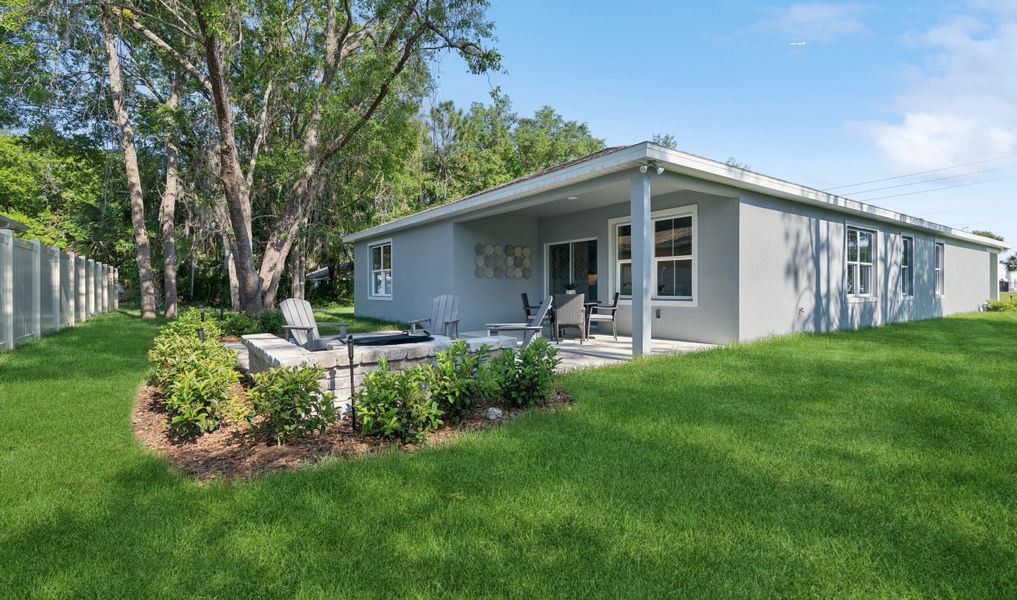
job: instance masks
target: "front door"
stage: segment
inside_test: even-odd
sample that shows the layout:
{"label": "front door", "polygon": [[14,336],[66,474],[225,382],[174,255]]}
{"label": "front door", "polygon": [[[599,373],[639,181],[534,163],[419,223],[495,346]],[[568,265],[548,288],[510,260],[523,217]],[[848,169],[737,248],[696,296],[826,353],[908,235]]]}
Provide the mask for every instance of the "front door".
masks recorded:
{"label": "front door", "polygon": [[587,301],[598,301],[597,248],[597,240],[583,240],[578,241],[550,244],[548,248],[548,272],[547,289],[549,294],[558,294],[565,293],[568,284],[574,284],[577,293],[585,294]]}

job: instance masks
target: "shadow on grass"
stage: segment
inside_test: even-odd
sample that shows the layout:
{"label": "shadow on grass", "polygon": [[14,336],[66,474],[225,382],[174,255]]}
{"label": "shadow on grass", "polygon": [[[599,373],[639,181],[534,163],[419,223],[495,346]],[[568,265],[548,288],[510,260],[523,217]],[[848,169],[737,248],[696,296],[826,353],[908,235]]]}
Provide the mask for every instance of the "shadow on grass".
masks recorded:
{"label": "shadow on grass", "polygon": [[[42,595],[427,596],[459,595],[518,596],[914,595],[993,594],[1014,578],[1015,574],[1015,406],[1017,372],[1003,360],[1017,328],[1015,319],[960,318],[831,336],[804,336],[680,357],[659,358],[571,375],[564,382],[579,404],[553,413],[530,413],[505,426],[421,452],[329,461],[300,472],[275,474],[244,483],[192,484],[133,443],[122,417],[142,374],[151,327],[114,317],[77,340],[88,345],[105,336],[124,351],[116,369],[78,389],[94,401],[92,419],[48,407],[50,391],[31,373],[0,380],[0,389],[14,392],[12,411],[63,434],[3,465],[0,492],[13,501],[3,509],[2,533],[0,588]],[[16,371],[56,368],[68,373],[97,373],[84,352],[67,351],[49,367],[31,351],[11,362]],[[5,432],[23,446],[31,436],[13,427]]]}

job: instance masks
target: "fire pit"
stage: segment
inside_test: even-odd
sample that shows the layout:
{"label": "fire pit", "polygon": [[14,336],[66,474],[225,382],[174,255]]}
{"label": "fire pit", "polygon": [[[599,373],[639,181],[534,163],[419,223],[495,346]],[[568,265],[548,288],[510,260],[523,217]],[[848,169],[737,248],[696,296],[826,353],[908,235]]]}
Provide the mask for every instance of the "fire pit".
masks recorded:
{"label": "fire pit", "polygon": [[433,336],[426,332],[422,334],[404,332],[399,333],[383,334],[354,337],[354,346],[386,346],[434,341]]}
{"label": "fire pit", "polygon": [[[423,333],[391,332],[355,335],[352,361],[348,354],[345,340],[337,339],[329,341],[326,349],[312,352],[271,334],[258,334],[243,336],[242,340],[249,352],[250,372],[255,373],[277,367],[300,366],[319,366],[325,371],[325,377],[318,381],[323,390],[334,392],[338,405],[344,408],[349,405],[350,391],[349,369],[352,362],[354,384],[359,387],[365,373],[377,369],[380,361],[384,358],[392,370],[409,368],[417,365],[433,363],[435,354],[449,348],[453,342],[448,337]],[[487,336],[464,340],[470,352],[477,352],[485,346],[493,353],[505,348],[515,348],[518,339],[508,336]]]}

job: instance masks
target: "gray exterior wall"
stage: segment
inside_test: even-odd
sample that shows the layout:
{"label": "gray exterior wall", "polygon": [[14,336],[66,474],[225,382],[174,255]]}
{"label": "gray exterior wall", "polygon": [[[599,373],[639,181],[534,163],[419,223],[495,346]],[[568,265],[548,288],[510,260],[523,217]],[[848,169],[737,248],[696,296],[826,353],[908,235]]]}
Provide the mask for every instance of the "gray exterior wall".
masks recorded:
{"label": "gray exterior wall", "polygon": [[[397,232],[391,236],[356,242],[354,249],[354,299],[356,314],[376,318],[401,322],[429,316],[432,299],[436,296],[453,292],[453,274],[450,262],[453,241],[452,224],[448,222],[439,222]],[[369,294],[371,271],[368,247],[384,239],[392,239],[393,294],[391,300],[371,298]]]}
{"label": "gray exterior wall", "polygon": [[[997,290],[998,255],[979,246],[896,225],[849,217],[838,212],[771,197],[745,194],[733,199],[689,190],[653,196],[652,211],[697,206],[697,286],[695,306],[679,301],[654,301],[652,326],[654,338],[719,343],[752,340],[772,335],[875,326],[891,322],[922,319],[976,310]],[[618,203],[564,215],[544,217],[504,214],[461,223],[446,221],[423,225],[355,244],[355,302],[357,314],[401,322],[428,316],[433,297],[451,292],[462,299],[460,332],[480,330],[486,322],[519,321],[522,317],[520,294],[525,291],[535,303],[546,292],[546,245],[585,238],[597,240],[600,302],[611,300],[615,267],[611,253],[612,219],[629,217],[629,198],[620,197]],[[848,298],[845,289],[845,236],[850,224],[876,232],[875,297],[867,299]],[[533,247],[533,276],[529,279],[483,279],[475,277],[474,246],[478,243],[525,245]],[[369,246],[383,239],[391,239],[393,256],[393,295],[391,300],[370,298]],[[905,299],[900,292],[900,256],[902,235],[914,238],[914,297]],[[945,294],[940,297],[934,291],[934,243],[945,243]],[[624,300],[618,314],[619,334],[631,334],[631,310]]]}
{"label": "gray exterior wall", "polygon": [[[738,225],[739,213],[738,200],[688,191],[652,197],[651,211],[696,205],[698,215],[698,286],[696,307],[681,301],[653,301],[652,336],[656,338],[716,343],[729,343],[738,340]],[[600,302],[610,302],[615,268],[613,258],[609,253],[611,230],[608,220],[630,216],[630,203],[626,200],[619,204],[580,213],[542,219],[539,223],[539,237],[541,249],[541,271],[539,280],[542,290],[545,279],[543,258],[546,244],[593,237],[597,240]],[[626,301],[618,312],[618,334],[631,335],[631,308]]]}
{"label": "gray exterior wall", "polygon": [[[745,341],[773,335],[875,326],[892,322],[923,319],[976,310],[988,299],[993,281],[990,268],[991,255],[984,248],[900,226],[846,216],[836,212],[769,197],[743,195],[740,202],[739,337]],[[845,240],[847,227],[853,225],[876,232],[875,295],[869,299],[849,298],[846,292]],[[914,297],[905,299],[901,293],[900,254],[904,235],[914,238]],[[944,242],[945,293],[940,297],[935,294],[934,268],[935,262],[934,243]]]}
{"label": "gray exterior wall", "polygon": [[455,293],[461,297],[461,331],[481,330],[487,322],[520,322],[524,317],[520,293],[527,292],[532,302],[539,302],[541,286],[540,270],[534,268],[530,279],[507,278],[477,278],[475,274],[475,244],[525,245],[533,249],[533,262],[539,264],[537,240],[538,223],[537,218],[507,214],[453,225],[454,239],[451,261]]}

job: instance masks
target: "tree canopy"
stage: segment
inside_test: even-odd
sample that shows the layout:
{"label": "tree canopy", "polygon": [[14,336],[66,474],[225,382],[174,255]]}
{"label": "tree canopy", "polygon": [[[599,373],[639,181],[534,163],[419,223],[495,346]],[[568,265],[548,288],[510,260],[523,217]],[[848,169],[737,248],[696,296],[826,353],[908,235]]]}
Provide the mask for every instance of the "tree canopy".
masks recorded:
{"label": "tree canopy", "polygon": [[0,124],[8,133],[0,139],[0,210],[30,225],[25,235],[81,251],[100,250],[125,273],[135,293],[147,278],[165,289],[167,309],[179,295],[191,302],[226,303],[253,311],[276,301],[281,285],[302,279],[304,270],[328,265],[339,275],[349,268],[351,251],[341,240],[341,234],[457,198],[603,148],[587,127],[546,106],[525,117],[515,112],[507,95],[494,89],[490,101],[461,108],[448,101],[429,101],[434,95],[433,58],[443,53],[458,53],[475,74],[501,68],[485,0],[304,0],[300,2],[200,0],[82,0],[37,4],[22,0],[3,0],[0,4]]}

